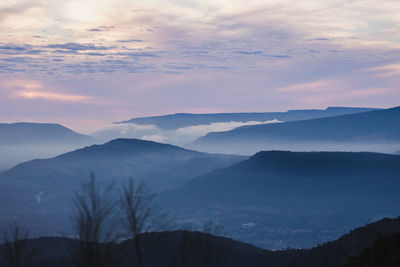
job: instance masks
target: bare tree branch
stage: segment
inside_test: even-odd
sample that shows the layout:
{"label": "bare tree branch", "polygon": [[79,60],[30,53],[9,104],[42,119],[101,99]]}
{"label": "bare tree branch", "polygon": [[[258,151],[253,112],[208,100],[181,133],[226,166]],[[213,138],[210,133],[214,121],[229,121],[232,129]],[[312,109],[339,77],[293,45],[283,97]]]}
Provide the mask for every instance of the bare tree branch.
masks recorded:
{"label": "bare tree branch", "polygon": [[113,183],[110,183],[103,192],[96,183],[95,175],[91,173],[90,179],[82,184],[82,192],[75,195],[74,206],[75,213],[72,219],[79,241],[71,250],[71,252],[75,265],[83,267],[103,267],[114,266],[116,258],[112,250],[112,245],[117,239],[113,214],[116,203],[111,198]]}
{"label": "bare tree branch", "polygon": [[121,206],[123,213],[122,224],[126,232],[126,237],[134,240],[135,252],[137,262],[135,262],[139,267],[143,267],[144,265],[142,254],[143,254],[143,249],[140,234],[151,231],[157,231],[166,227],[166,215],[153,206],[154,195],[147,191],[146,183],[142,181],[136,186],[132,177],[124,187],[123,187],[121,195]]}

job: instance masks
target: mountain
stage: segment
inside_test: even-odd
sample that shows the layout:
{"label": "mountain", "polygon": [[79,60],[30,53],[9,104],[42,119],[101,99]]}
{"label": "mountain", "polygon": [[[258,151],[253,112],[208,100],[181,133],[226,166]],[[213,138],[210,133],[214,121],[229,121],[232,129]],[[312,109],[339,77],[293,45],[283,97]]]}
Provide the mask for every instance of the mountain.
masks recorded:
{"label": "mountain", "polygon": [[92,138],[88,136],[77,133],[59,124],[43,123],[30,123],[22,122],[20,123],[9,123],[11,124],[1,123],[0,126],[0,145],[43,144],[50,144],[48,143],[60,144],[81,143],[81,144],[93,142]]}
{"label": "mountain", "polygon": [[369,108],[332,107],[328,107],[327,109],[321,110],[290,110],[286,112],[239,113],[226,113],[204,114],[179,113],[160,116],[144,117],[135,118],[118,123],[133,123],[143,125],[154,125],[162,129],[167,129],[171,130],[190,126],[207,124],[221,122],[229,122],[234,121],[239,122],[258,121],[262,122],[276,119],[282,121],[290,121],[301,120],[325,117],[371,111],[377,109]]}
{"label": "mountain", "polygon": [[53,157],[59,154],[76,149],[85,145],[89,145],[94,143],[97,141],[91,137],[77,133],[59,124],[41,123],[18,123],[4,124],[0,124],[0,169],[7,169],[12,167],[19,163],[37,158],[44,158]]}
{"label": "mountain", "polygon": [[39,232],[46,228],[51,228],[55,231],[69,221],[65,219],[70,212],[74,193],[80,189],[81,182],[89,178],[90,172],[94,172],[100,184],[109,184],[114,178],[117,188],[131,176],[136,180],[146,180],[151,190],[157,192],[180,185],[192,178],[217,168],[226,167],[243,159],[245,157],[201,153],[170,145],[134,139],[117,139],[101,145],[93,145],[48,159],[34,160],[20,164],[15,167],[0,174],[0,202],[9,204],[0,206],[0,225],[15,219],[20,219],[25,222],[29,221],[38,227],[34,231]]}
{"label": "mountain", "polygon": [[247,160],[242,161],[226,168],[216,170],[193,179],[182,186],[160,195],[160,202],[166,204],[168,208],[176,212],[180,220],[200,220],[204,218],[212,218],[223,224],[231,237],[263,247],[277,249],[283,247],[309,247],[315,245],[318,240],[325,241],[338,236],[356,225],[385,216],[397,216],[400,205],[400,156],[374,153],[328,152],[295,152],[272,151],[258,153]]}
{"label": "mountain", "polygon": [[297,148],[301,150],[352,150],[375,151],[381,149],[386,149],[382,152],[392,153],[394,145],[399,145],[400,141],[400,107],[396,107],[391,109],[377,110],[354,114],[350,114],[324,118],[286,122],[285,123],[245,126],[234,129],[230,131],[209,133],[197,140],[194,144],[194,148],[205,150],[214,148],[214,151],[234,152],[237,153],[245,149],[252,146],[260,148],[260,146],[269,147],[269,149],[288,149],[287,147]]}
{"label": "mountain", "polygon": [[[386,251],[378,250],[382,253],[380,259],[388,260],[388,250],[392,259],[399,256],[398,243],[395,239],[400,229],[400,218],[396,219],[385,219],[356,229],[334,241],[326,243],[311,249],[290,249],[278,251],[264,250],[251,245],[230,239],[199,232],[177,231],[153,233],[146,233],[141,235],[143,260],[146,266],[158,266],[163,267],[174,266],[197,267],[207,266],[234,267],[252,266],[289,267],[341,267],[350,259],[348,267],[357,266],[399,266],[397,265],[369,265],[365,263],[374,264],[377,260],[366,262],[357,265],[353,263],[366,258],[366,251],[375,251],[379,248],[388,247]],[[28,241],[29,249],[33,248],[36,252],[33,257],[33,262],[36,266],[47,267],[54,266],[63,267],[71,266],[71,257],[69,253],[71,247],[78,244],[77,240],[58,237],[33,239]],[[133,240],[128,240],[112,246],[115,255],[132,255],[135,248]],[[117,266],[131,266],[126,260],[127,256],[123,256],[124,261]],[[393,243],[397,246],[390,247]]]}

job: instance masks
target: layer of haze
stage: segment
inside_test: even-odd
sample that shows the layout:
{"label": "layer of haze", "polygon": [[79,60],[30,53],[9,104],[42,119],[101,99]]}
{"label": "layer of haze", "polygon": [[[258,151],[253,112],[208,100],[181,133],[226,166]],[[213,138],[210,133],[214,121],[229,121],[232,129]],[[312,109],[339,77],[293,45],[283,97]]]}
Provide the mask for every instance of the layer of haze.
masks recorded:
{"label": "layer of haze", "polygon": [[304,108],[323,108],[329,106],[355,106],[386,107],[397,106],[400,99],[400,2],[388,0],[324,0],[244,1],[156,0],[145,1],[109,0],[94,1],[84,0],[57,1],[43,0],[3,0],[0,4],[0,122],[24,121],[45,122],[58,122],[81,132],[90,133],[106,124],[135,117],[180,112],[197,112],[281,111]]}
{"label": "layer of haze", "polygon": [[240,126],[260,124],[278,123],[281,121],[274,119],[276,120],[264,121],[255,121],[239,122],[235,121],[225,122],[219,122],[207,124],[202,124],[184,127],[173,130],[164,130],[159,128],[155,125],[141,125],[132,123],[120,124],[114,124],[107,126],[100,130],[92,134],[92,135],[96,140],[107,141],[118,138],[135,138],[157,142],[166,143],[181,146],[187,145],[210,132],[218,132],[231,130]]}

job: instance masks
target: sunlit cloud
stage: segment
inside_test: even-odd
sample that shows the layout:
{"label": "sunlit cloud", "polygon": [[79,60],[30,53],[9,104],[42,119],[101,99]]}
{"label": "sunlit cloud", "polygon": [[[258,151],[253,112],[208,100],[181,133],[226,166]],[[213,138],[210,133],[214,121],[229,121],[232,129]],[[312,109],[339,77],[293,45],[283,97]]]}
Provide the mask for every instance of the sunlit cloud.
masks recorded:
{"label": "sunlit cloud", "polygon": [[293,92],[304,91],[308,92],[317,91],[323,90],[324,88],[328,83],[327,81],[316,81],[314,82],[313,82],[297,84],[289,86],[278,88],[277,91],[282,92]]}
{"label": "sunlit cloud", "polygon": [[375,75],[379,77],[385,77],[397,75],[400,75],[400,64],[391,64],[387,65],[379,66],[371,68],[370,68],[365,71],[369,72],[373,72],[377,73]]}
{"label": "sunlit cloud", "polygon": [[0,81],[0,88],[6,89],[8,93],[11,98],[36,99],[40,99],[56,101],[77,102],[86,102],[90,100],[90,97],[81,95],[57,92],[53,92],[46,90],[44,85],[40,81],[32,80],[17,80],[12,79],[8,80]]}
{"label": "sunlit cloud", "polygon": [[33,89],[37,89],[42,87],[42,85],[39,81],[23,80],[5,80],[0,82],[0,87],[5,88],[18,88]]}
{"label": "sunlit cloud", "polygon": [[84,102],[89,100],[89,97],[85,96],[77,95],[72,95],[66,94],[56,93],[37,91],[15,91],[11,96],[13,97],[29,99],[38,99],[53,100],[57,101],[78,102]]}

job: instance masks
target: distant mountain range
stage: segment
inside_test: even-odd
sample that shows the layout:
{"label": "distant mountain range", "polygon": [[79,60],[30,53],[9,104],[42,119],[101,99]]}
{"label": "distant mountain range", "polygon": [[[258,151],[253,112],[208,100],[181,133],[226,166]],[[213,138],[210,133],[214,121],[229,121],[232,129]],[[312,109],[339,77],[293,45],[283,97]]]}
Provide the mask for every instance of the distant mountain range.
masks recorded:
{"label": "distant mountain range", "polygon": [[154,125],[161,129],[173,130],[176,129],[191,126],[222,122],[228,122],[232,121],[241,122],[258,121],[262,122],[276,119],[282,121],[290,121],[310,119],[340,115],[357,113],[375,110],[374,108],[362,108],[340,107],[330,107],[323,110],[314,109],[316,110],[291,110],[284,112],[236,113],[226,113],[204,114],[179,113],[161,116],[143,117],[135,118],[118,123],[132,123],[144,125]]}
{"label": "distant mountain range", "polygon": [[[400,206],[400,156],[374,153],[328,152],[294,152],[272,151],[258,153],[247,160],[242,161],[226,168],[216,170],[193,179],[184,185],[169,192],[165,192],[160,195],[160,203],[166,203],[171,210],[175,211],[182,220],[205,218],[213,218],[223,223],[232,237],[264,247],[274,247],[272,240],[280,239],[289,247],[306,247],[311,245],[316,233],[312,231],[297,231],[296,229],[314,229],[316,223],[326,229],[336,229],[331,234],[343,233],[350,226],[358,225],[372,218],[378,218],[382,216],[397,216]],[[269,234],[271,228],[284,232],[293,229],[286,234]],[[253,237],[270,236],[263,239]],[[295,235],[302,236],[296,239]]]}
{"label": "distant mountain range", "polygon": [[0,124],[0,170],[4,170],[12,167],[19,163],[33,159],[53,157],[59,154],[67,152],[81,147],[87,145],[93,144],[97,142],[94,138],[81,134],[75,132],[59,124],[43,123],[30,123],[22,122],[20,123]]}
{"label": "distant mountain range", "polygon": [[[230,239],[197,232],[177,231],[141,234],[144,266],[153,266],[166,267],[173,266],[196,267],[210,266],[231,267],[241,267],[245,266],[260,267],[339,267],[344,266],[349,267],[382,266],[397,267],[400,254],[399,243],[400,218],[395,219],[385,219],[356,229],[334,241],[326,243],[311,249],[291,249],[275,251],[264,250],[254,246]],[[33,239],[28,241],[29,247],[34,249],[33,263],[42,267],[68,267],[72,265],[70,251],[73,246],[78,244],[77,240],[58,237]],[[113,245],[115,255],[131,255],[135,248],[133,240],[129,240]],[[124,261],[117,265],[118,267],[133,266],[125,260],[128,257],[123,257]],[[0,253],[0,260],[3,259]]]}
{"label": "distant mountain range", "polygon": [[[317,144],[324,144],[316,147],[316,150],[335,150],[335,144],[339,144],[340,151],[340,143],[345,150],[347,144],[348,150],[365,150],[379,151],[379,145],[388,145],[385,149],[389,149],[391,153],[395,151],[400,143],[400,107],[395,108],[380,110],[315,119],[294,121],[283,123],[245,126],[234,129],[230,131],[209,133],[196,141],[193,147],[203,150],[224,151],[226,148],[230,153],[243,150],[251,146],[275,149],[280,146],[295,148],[301,143],[306,150],[312,150]],[[369,144],[369,147],[363,147],[362,144]],[[397,144],[397,146],[390,146],[393,144]],[[377,145],[374,149],[373,145]]]}
{"label": "distant mountain range", "polygon": [[93,145],[49,159],[34,160],[20,164],[0,174],[0,202],[9,204],[0,206],[0,224],[21,217],[32,222],[41,221],[42,230],[52,226],[56,228],[63,223],[55,222],[55,218],[66,218],[71,207],[74,194],[80,187],[82,181],[87,180],[91,171],[93,171],[101,184],[108,184],[115,178],[117,187],[131,176],[137,180],[146,180],[151,190],[157,192],[180,185],[192,178],[218,168],[225,167],[244,159],[246,157],[201,153],[170,145],[134,139],[118,139],[101,145]]}
{"label": "distant mountain range", "polygon": [[8,124],[2,123],[0,125],[0,145],[12,145],[35,144],[35,145],[52,143],[57,144],[74,144],[79,143],[84,144],[89,143],[94,141],[91,137],[81,134],[75,132],[59,124],[43,123],[32,123],[23,122],[19,123],[12,123]]}

